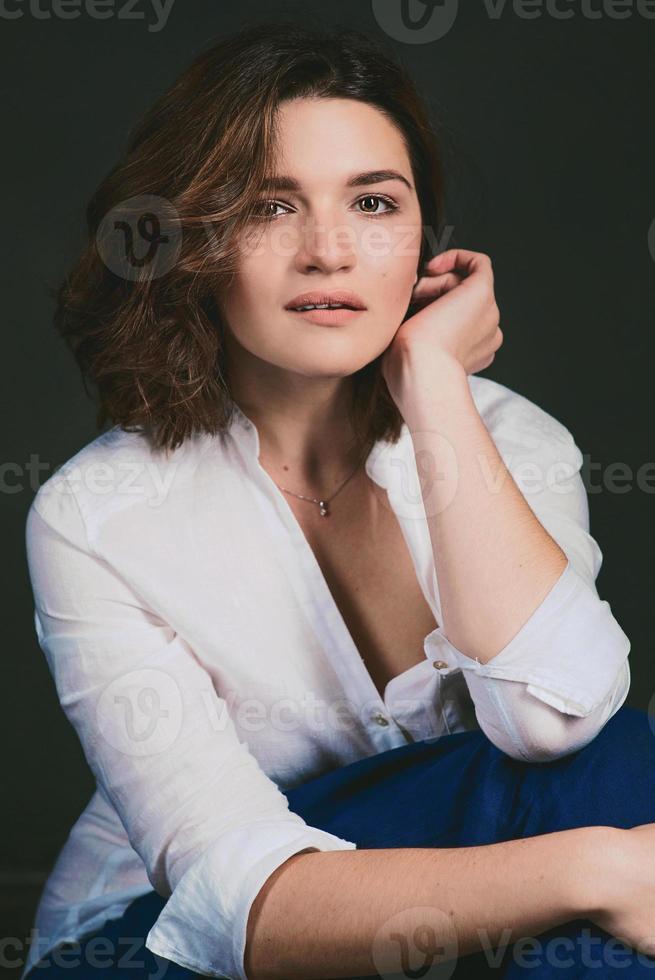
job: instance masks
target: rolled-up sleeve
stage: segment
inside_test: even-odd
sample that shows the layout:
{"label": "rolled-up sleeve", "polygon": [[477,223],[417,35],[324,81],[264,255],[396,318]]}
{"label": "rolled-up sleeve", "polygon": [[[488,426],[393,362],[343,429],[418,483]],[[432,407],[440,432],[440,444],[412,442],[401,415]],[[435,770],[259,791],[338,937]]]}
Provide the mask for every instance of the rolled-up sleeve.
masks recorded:
{"label": "rolled-up sleeve", "polygon": [[602,562],[602,551],[590,533],[588,497],[581,473],[583,457],[569,430],[534,405],[534,415],[500,423],[490,430],[502,459],[537,518],[566,555],[567,563],[561,575],[514,637],[485,664],[456,649],[439,626],[425,638],[425,651],[433,660],[441,660],[444,672],[462,669],[482,729],[501,749],[519,760],[548,761],[587,745],[626,699],[630,684],[629,655],[631,642],[614,616],[609,602],[600,598],[595,584]]}
{"label": "rolled-up sleeve", "polygon": [[308,824],[288,807],[287,799],[239,739],[225,702],[218,694],[209,675],[184,639],[142,602],[129,583],[91,547],[76,496],[63,474],[54,476],[37,494],[26,517],[27,558],[34,599],[34,621],[39,644],[46,657],[62,708],[76,732],[99,789],[114,805],[133,847],[143,861],[153,888],[168,901],[145,939],[148,950],[204,975],[243,980],[247,922],[251,905],[268,876],[290,856],[306,850],[356,849],[356,844]]}

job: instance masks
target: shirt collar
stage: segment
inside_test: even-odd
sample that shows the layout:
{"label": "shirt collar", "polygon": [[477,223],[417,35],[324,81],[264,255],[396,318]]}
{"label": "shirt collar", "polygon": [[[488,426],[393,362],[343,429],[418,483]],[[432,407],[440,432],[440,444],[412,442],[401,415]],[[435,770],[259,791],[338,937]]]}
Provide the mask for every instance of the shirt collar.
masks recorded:
{"label": "shirt collar", "polygon": [[[416,471],[412,439],[407,425],[403,421],[399,438],[396,443],[381,438],[375,443],[365,461],[367,475],[389,493],[395,487],[407,491],[412,478],[416,477]],[[255,424],[235,402],[234,413],[230,433],[247,457],[253,461],[258,460],[260,449],[259,433]]]}
{"label": "shirt collar", "polygon": [[[436,572],[412,437],[407,425],[403,421],[399,438],[396,443],[380,438],[372,448],[365,462],[366,472],[373,481],[385,490],[390,504],[405,535],[410,552],[416,564],[419,580],[425,584],[425,595],[438,622],[443,621]],[[258,458],[260,446],[259,435],[256,426],[235,403],[233,421],[229,431],[244,459],[253,467]]]}

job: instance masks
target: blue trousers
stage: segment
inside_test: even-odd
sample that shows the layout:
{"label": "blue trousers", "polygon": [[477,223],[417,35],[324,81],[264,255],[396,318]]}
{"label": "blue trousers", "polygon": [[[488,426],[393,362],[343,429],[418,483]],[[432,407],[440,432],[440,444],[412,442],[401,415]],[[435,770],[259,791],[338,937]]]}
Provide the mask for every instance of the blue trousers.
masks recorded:
{"label": "blue trousers", "polygon": [[[286,791],[290,807],[309,823],[355,842],[359,848],[422,847],[461,847],[488,844],[583,826],[600,825],[628,828],[655,821],[655,736],[648,713],[623,705],[588,746],[548,764],[515,761],[493,745],[479,729],[403,745],[336,769]],[[586,919],[578,919],[539,934],[526,946],[525,938],[511,945],[480,950],[453,960],[406,969],[393,978],[492,978],[507,980],[528,976],[534,980],[624,977],[655,977],[655,959],[632,949]],[[142,945],[136,950],[130,945],[130,963],[123,968],[116,964],[91,967],[84,959],[84,946],[91,936],[63,947],[77,950],[80,966],[52,962],[52,951],[36,965],[25,980],[87,980],[99,973],[107,980],[127,969],[132,980],[190,980],[201,975],[153,954]],[[117,960],[125,959],[127,950],[120,937],[145,937],[167,901],[152,891],[133,901],[122,915],[92,934],[110,939],[105,948],[115,950]]]}

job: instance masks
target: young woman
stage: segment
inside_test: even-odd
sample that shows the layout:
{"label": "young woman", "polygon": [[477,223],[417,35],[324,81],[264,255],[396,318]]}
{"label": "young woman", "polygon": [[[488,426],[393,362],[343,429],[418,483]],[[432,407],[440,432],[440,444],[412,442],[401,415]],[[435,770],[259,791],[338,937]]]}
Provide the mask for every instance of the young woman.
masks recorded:
{"label": "young woman", "polygon": [[475,374],[491,363],[502,341],[489,256],[456,247],[430,258],[430,241],[443,222],[441,154],[424,109],[407,76],[379,45],[354,32],[314,33],[286,24],[243,30],[199,56],[135,128],[124,158],[102,182],[88,209],[90,244],[59,291],[55,322],[98,395],[98,425],[112,424],[43,483],[30,509],[26,528],[36,627],[63,709],[78,735],[98,786],[60,853],[40,899],[25,977],[46,966],[51,978],[136,971],[138,977],[201,975],[256,980],[386,975],[609,976],[618,960],[629,977],[655,967],[655,790],[647,774],[655,756],[648,716],[626,705],[630,642],[594,586],[603,555],[591,534],[579,449],[567,427],[519,393]]}

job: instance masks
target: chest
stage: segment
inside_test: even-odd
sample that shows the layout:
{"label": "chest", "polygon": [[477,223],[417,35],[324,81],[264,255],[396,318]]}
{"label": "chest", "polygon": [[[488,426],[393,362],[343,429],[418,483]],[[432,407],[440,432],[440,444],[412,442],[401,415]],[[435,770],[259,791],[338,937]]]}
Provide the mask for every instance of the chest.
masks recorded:
{"label": "chest", "polygon": [[384,492],[368,481],[348,497],[348,509],[334,507],[329,517],[320,517],[317,507],[294,498],[288,500],[320,567],[331,594],[379,693],[383,696],[386,684],[393,678],[425,659],[423,645],[424,637],[438,625],[419,585],[412,560],[400,526]]}

